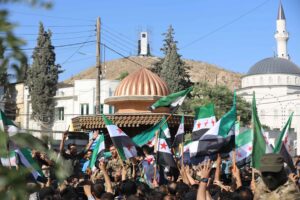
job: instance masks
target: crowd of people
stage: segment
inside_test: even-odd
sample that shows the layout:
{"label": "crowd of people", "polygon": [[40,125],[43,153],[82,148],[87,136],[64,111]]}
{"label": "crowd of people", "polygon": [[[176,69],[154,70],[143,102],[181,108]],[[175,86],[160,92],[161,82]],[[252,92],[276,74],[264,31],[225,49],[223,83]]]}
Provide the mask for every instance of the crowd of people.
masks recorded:
{"label": "crowd of people", "polygon": [[38,151],[32,150],[32,157],[38,164],[42,170],[46,181],[42,182],[29,180],[27,185],[31,188],[27,198],[23,198],[32,200],[36,199],[55,200],[65,199],[68,200],[83,199],[92,200],[111,200],[116,199],[139,200],[179,200],[183,199],[188,200],[206,200],[229,199],[233,200],[270,199],[300,199],[299,185],[300,157],[295,157],[295,165],[297,169],[297,173],[292,173],[285,164],[282,156],[278,154],[265,154],[261,160],[261,167],[258,169],[252,169],[249,164],[242,166],[237,166],[228,156],[218,155],[216,160],[212,161],[208,159],[197,165],[184,164],[179,159],[177,163],[178,168],[170,168],[162,166],[157,167],[157,175],[154,176],[150,183],[145,179],[144,172],[141,166],[141,162],[145,160],[150,163],[155,163],[153,153],[153,149],[147,146],[142,146],[142,152],[139,157],[132,158],[124,162],[119,158],[117,150],[113,145],[109,147],[110,154],[109,158],[104,158],[98,159],[95,165],[97,169],[90,169],[88,162],[90,161],[92,153],[91,147],[94,141],[97,137],[97,134],[94,135],[83,150],[79,151],[77,145],[70,143],[65,147],[68,135],[66,131],[60,144],[59,155],[69,162],[72,167],[71,175],[63,181],[57,181],[54,171],[55,161],[48,158],[46,154]]}

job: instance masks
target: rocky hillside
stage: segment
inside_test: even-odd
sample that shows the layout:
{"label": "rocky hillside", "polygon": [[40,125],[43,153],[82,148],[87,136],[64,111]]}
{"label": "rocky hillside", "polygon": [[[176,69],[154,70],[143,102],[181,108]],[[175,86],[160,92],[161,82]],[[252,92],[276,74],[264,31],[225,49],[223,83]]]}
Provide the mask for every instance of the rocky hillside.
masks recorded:
{"label": "rocky hillside", "polygon": [[[189,60],[184,60],[188,66],[190,66],[189,74],[192,82],[196,83],[197,82],[205,81],[211,84],[216,84],[227,85],[231,89],[239,87],[241,74],[240,74],[226,70],[214,65],[199,61]],[[122,72],[126,72],[131,73],[137,70],[141,67],[146,67],[150,69],[152,66],[158,59],[157,57],[144,57],[136,56],[134,57],[128,57],[128,59],[123,58],[110,61],[102,65],[102,69],[106,79],[114,80],[112,79],[118,79],[118,78]],[[68,79],[63,82],[67,84],[72,84],[74,80],[83,79],[92,79],[96,78],[96,67],[91,67],[87,69],[69,79]]]}

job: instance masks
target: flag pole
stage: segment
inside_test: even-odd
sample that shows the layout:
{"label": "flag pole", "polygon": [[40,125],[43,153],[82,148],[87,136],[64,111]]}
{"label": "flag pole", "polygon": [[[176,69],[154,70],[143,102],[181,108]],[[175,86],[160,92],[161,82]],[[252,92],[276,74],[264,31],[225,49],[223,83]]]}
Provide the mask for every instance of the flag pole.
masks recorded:
{"label": "flag pole", "polygon": [[156,180],[157,176],[156,178],[158,164],[158,160],[157,147],[159,144],[158,137],[161,127],[159,127],[159,128],[155,133],[155,141],[154,152],[156,155],[156,162],[154,170],[154,175],[153,180],[157,181]]}
{"label": "flag pole", "polygon": [[157,163],[158,159],[157,150],[158,150],[157,148],[159,144],[158,138],[159,136],[160,131],[163,125],[173,116],[174,112],[172,112],[160,126],[158,130],[157,132],[156,130],[155,137],[155,141],[154,152],[156,155],[156,164],[154,170],[154,180],[156,180],[156,176],[158,164]]}

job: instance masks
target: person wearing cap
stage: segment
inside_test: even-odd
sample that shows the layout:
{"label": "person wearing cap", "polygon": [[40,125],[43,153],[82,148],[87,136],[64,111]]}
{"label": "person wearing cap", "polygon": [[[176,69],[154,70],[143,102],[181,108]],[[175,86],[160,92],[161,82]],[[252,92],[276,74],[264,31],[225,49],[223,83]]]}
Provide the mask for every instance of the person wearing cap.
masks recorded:
{"label": "person wearing cap", "polygon": [[292,181],[288,179],[288,176],[284,167],[284,160],[282,156],[278,154],[270,153],[272,154],[266,154],[262,156],[259,170],[261,173],[261,178],[257,181],[254,193],[254,200],[272,199],[273,200],[281,199],[290,200],[295,200],[300,199],[300,194],[296,185]]}

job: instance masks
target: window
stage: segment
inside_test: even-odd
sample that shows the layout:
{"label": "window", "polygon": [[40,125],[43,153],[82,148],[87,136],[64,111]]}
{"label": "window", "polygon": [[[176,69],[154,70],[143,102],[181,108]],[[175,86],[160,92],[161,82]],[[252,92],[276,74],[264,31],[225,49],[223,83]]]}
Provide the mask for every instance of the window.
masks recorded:
{"label": "window", "polygon": [[89,115],[89,104],[80,104],[81,114],[82,115]]}
{"label": "window", "polygon": [[263,85],[263,77],[260,77],[260,85]]}
{"label": "window", "polygon": [[113,106],[109,106],[109,114],[113,114],[114,110],[114,107]]}
{"label": "window", "polygon": [[142,38],[146,38],[146,34],[144,32],[142,35]]}
{"label": "window", "polygon": [[64,107],[58,107],[56,108],[55,109],[55,119],[58,120],[63,121],[64,119]]}
{"label": "window", "polygon": [[[100,105],[101,107],[100,106],[101,110],[100,114],[103,114],[104,105],[102,104]],[[94,114],[96,114],[96,106],[94,106]]]}
{"label": "window", "polygon": [[109,88],[109,97],[113,96],[113,92],[111,88]]}
{"label": "window", "polygon": [[272,84],[272,80],[273,81],[271,76],[270,78],[269,76],[269,84]]}
{"label": "window", "polygon": [[278,118],[278,110],[276,108],[274,111],[274,120],[277,120]]}

